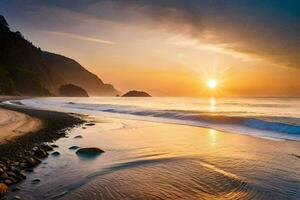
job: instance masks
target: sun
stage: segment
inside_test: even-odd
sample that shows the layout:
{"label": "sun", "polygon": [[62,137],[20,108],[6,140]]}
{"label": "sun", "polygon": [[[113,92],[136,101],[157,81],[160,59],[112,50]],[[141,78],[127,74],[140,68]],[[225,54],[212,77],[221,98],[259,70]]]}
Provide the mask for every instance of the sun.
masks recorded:
{"label": "sun", "polygon": [[207,84],[208,88],[213,89],[215,89],[218,85],[218,81],[214,79],[209,79],[207,82]]}

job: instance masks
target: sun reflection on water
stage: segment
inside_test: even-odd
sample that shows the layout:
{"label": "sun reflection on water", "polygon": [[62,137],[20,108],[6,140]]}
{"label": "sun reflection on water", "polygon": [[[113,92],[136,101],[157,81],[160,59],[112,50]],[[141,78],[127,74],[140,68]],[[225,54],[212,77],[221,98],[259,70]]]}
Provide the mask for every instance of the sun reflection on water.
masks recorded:
{"label": "sun reflection on water", "polygon": [[218,133],[213,129],[209,129],[209,134],[210,142],[211,146],[215,146],[217,144],[217,140],[218,138],[217,137]]}
{"label": "sun reflection on water", "polygon": [[209,109],[211,112],[215,112],[216,108],[216,99],[213,97],[212,96],[209,100]]}

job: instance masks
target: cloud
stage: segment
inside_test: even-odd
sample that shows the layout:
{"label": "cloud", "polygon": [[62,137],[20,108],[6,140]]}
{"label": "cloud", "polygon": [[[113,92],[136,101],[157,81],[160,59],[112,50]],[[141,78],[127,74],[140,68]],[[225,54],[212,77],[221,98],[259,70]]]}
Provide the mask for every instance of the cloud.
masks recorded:
{"label": "cloud", "polygon": [[233,0],[229,1],[213,0],[199,0],[193,1],[189,0],[183,1],[170,0],[160,1],[150,1],[142,0],[140,1],[127,1],[128,7],[135,7],[137,11],[141,11],[153,19],[159,26],[163,26],[171,30],[176,34],[180,33],[189,37],[198,44],[206,44],[204,45],[195,45],[199,48],[209,48],[213,50],[226,53],[243,58],[252,59],[264,59],[276,65],[296,68],[300,68],[300,1],[290,0],[283,1],[253,0]]}
{"label": "cloud", "polygon": [[73,39],[81,40],[90,42],[94,42],[98,43],[107,44],[112,45],[110,44],[115,44],[115,42],[107,40],[106,40],[95,38],[88,37],[75,34],[72,33],[60,32],[45,30],[46,31],[41,31],[49,34],[51,34],[61,36]]}
{"label": "cloud", "polygon": [[[300,69],[300,1],[296,0],[279,0],[275,1],[267,0],[232,0],[228,1],[222,0],[115,0],[46,0],[42,1],[36,0],[29,0],[25,2],[20,0],[11,0],[6,3],[14,6],[17,8],[31,12],[33,7],[42,7],[45,9],[59,9],[65,12],[69,11],[72,15],[76,13],[81,17],[85,16],[89,19],[102,19],[127,23],[131,23],[152,28],[163,28],[175,34],[173,35],[181,34],[206,46],[199,47],[228,53],[232,55],[241,55],[250,59],[263,59],[279,66],[286,66]],[[63,23],[59,21],[67,19],[55,15],[50,17],[52,23]],[[38,8],[34,12],[35,16],[33,20],[39,19],[37,16]],[[80,36],[76,39],[85,39]]]}

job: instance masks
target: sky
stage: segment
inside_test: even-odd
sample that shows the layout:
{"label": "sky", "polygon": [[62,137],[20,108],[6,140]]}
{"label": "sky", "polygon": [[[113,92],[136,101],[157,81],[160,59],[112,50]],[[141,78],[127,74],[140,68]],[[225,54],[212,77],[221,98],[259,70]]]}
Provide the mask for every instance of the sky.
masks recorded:
{"label": "sky", "polygon": [[[0,14],[5,16],[12,30],[21,31],[23,35],[35,45],[45,50],[61,54],[74,59],[86,68],[100,77],[104,82],[111,83],[122,92],[133,89],[146,91],[155,96],[190,96],[199,97],[213,94],[226,97],[237,96],[300,96],[300,1],[296,0],[186,0],[36,0],[0,0]],[[209,79],[217,79],[218,87],[213,91],[206,86]]]}

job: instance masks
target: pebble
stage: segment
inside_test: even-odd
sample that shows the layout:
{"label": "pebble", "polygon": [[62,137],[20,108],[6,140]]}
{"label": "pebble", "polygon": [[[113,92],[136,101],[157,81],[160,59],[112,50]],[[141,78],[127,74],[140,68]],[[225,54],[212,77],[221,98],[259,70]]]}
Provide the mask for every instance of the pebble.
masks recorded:
{"label": "pebble", "polygon": [[83,137],[80,135],[78,135],[73,138],[75,139],[79,139]]}
{"label": "pebble", "polygon": [[35,150],[32,151],[34,151],[34,155],[39,158],[46,158],[48,155],[49,154],[42,149],[40,148],[35,149],[34,147]]}
{"label": "pebble", "polygon": [[87,123],[84,125],[89,126],[94,126],[96,124],[94,123]]}
{"label": "pebble", "polygon": [[41,144],[40,147],[41,148],[45,151],[52,151],[53,149],[53,147],[47,144]]}
{"label": "pebble", "polygon": [[8,188],[8,186],[6,184],[2,183],[0,183],[0,199],[6,199]]}
{"label": "pebble", "polygon": [[36,184],[40,182],[40,179],[34,179],[32,182],[32,184]]}
{"label": "pebble", "polygon": [[26,159],[28,167],[34,167],[38,165],[41,161],[37,159],[35,159],[31,157],[27,157]]}
{"label": "pebble", "polygon": [[71,150],[75,150],[80,148],[77,146],[72,146],[68,148]]}
{"label": "pebble", "polygon": [[2,179],[7,179],[8,177],[7,173],[5,171],[0,177]]}
{"label": "pebble", "polygon": [[21,197],[19,196],[14,196],[13,200],[21,200]]}
{"label": "pebble", "polygon": [[9,179],[5,179],[4,182],[6,185],[11,185],[13,182]]}
{"label": "pebble", "polygon": [[54,151],[56,152],[54,152],[50,155],[55,156],[60,156],[60,152]]}

